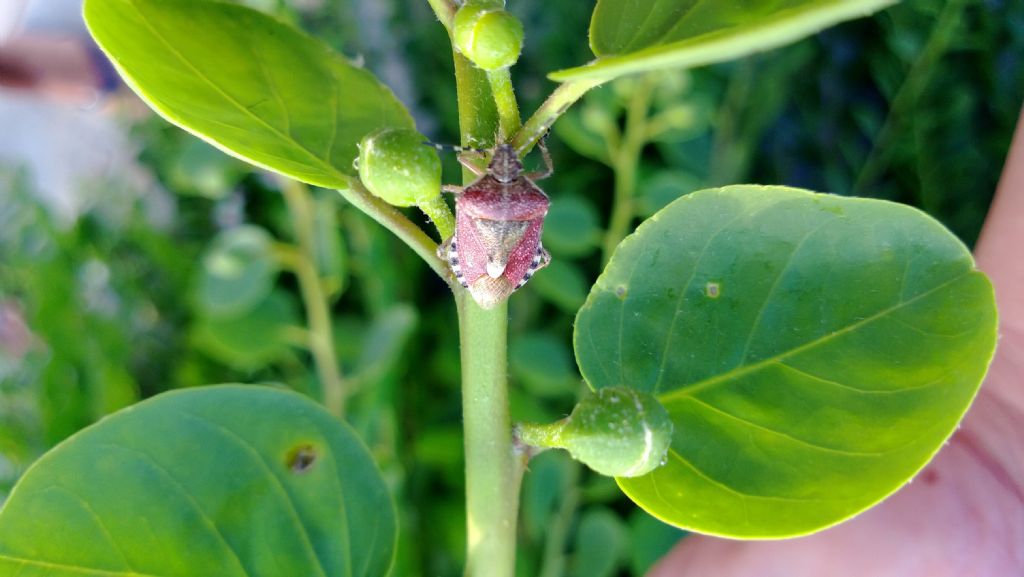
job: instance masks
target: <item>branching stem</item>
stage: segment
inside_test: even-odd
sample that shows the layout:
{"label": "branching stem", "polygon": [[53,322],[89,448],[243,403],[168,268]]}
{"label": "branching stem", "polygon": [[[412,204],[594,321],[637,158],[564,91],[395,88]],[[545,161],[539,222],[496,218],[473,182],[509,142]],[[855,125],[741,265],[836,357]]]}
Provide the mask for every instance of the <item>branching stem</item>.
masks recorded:
{"label": "branching stem", "polygon": [[[463,414],[466,472],[467,537],[466,577],[514,577],[519,493],[522,476],[525,469],[526,455],[514,447],[508,401],[507,364],[507,303],[502,303],[490,310],[481,309],[467,291],[457,285],[453,287],[458,308],[462,367]],[[493,146],[499,131],[499,121],[490,78],[453,49],[455,64],[462,144],[470,146]],[[515,105],[510,83],[505,87],[499,82],[500,99],[512,100],[503,104],[507,111]],[[464,179],[467,183],[477,177],[464,169]]]}
{"label": "branching stem", "polygon": [[566,82],[558,86],[547,99],[521,128],[511,141],[521,156],[529,151],[547,132],[558,118],[567,111],[569,107],[590,90],[602,84],[603,80],[582,80]]}
{"label": "branching stem", "polygon": [[449,281],[450,274],[444,264],[436,255],[437,244],[420,228],[394,207],[375,197],[364,188],[360,182],[352,180],[350,188],[338,190],[340,194],[352,205],[392,232],[422,258],[442,279]]}
{"label": "branching stem", "polygon": [[315,223],[310,193],[305,185],[291,179],[281,178],[282,193],[292,219],[298,249],[287,263],[296,275],[306,312],[309,329],[309,348],[322,386],[324,403],[330,412],[343,418],[347,392],[336,357],[329,303],[316,267],[316,247],[314,239]]}
{"label": "branching stem", "polygon": [[638,167],[642,151],[647,142],[648,124],[652,95],[655,87],[655,80],[649,77],[640,79],[631,97],[626,114],[625,129],[619,146],[613,151],[612,166],[615,175],[614,194],[611,216],[604,241],[602,262],[607,263],[615,249],[629,232],[636,214],[635,197]]}
{"label": "branching stem", "polygon": [[450,238],[454,234],[455,226],[455,219],[448,205],[442,196],[437,196],[431,201],[418,205],[420,209],[430,218],[442,239]]}
{"label": "branching stem", "polygon": [[504,141],[517,133],[521,127],[521,120],[517,102],[511,81],[509,68],[486,72],[495,101],[499,117],[500,139]]}
{"label": "branching stem", "polygon": [[451,36],[451,31],[454,17],[458,7],[452,0],[428,0],[438,19]]}
{"label": "branching stem", "polygon": [[514,577],[519,490],[528,457],[513,446],[508,400],[506,357],[507,352],[507,303],[503,303],[490,310],[482,310],[465,291],[460,291],[459,300],[462,372],[463,416],[465,448],[467,497],[467,552],[466,577]]}

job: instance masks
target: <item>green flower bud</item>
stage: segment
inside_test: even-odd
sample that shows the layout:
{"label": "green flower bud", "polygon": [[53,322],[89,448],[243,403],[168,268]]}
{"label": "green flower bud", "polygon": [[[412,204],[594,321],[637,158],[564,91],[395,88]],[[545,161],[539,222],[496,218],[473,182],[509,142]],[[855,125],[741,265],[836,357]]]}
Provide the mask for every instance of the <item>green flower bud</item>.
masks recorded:
{"label": "green flower bud", "polygon": [[404,207],[423,204],[438,198],[441,193],[441,164],[435,149],[424,145],[426,139],[416,131],[408,129],[389,128],[379,130],[364,137],[359,146],[358,168],[360,179],[370,192],[392,205]]}
{"label": "green flower bud", "polygon": [[496,6],[494,2],[470,0],[459,9],[454,20],[454,38],[456,48],[479,68],[489,71],[507,68],[516,63],[522,48],[524,34],[521,22],[510,13]]}
{"label": "green flower bud", "polygon": [[564,448],[576,459],[602,475],[618,477],[633,477],[645,475],[664,463],[671,441],[673,425],[665,408],[652,396],[627,387],[602,388],[580,402],[569,417],[553,425],[520,425],[519,436],[527,444],[538,446]]}

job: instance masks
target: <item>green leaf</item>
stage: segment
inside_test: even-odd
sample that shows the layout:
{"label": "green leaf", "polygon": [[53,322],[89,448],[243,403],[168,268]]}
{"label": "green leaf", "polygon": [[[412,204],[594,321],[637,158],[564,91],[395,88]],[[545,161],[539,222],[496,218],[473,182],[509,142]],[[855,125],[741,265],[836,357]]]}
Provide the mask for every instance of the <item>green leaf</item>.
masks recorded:
{"label": "green leaf", "polygon": [[0,574],[27,577],[153,577],[171,575],[317,577],[350,576],[381,577],[390,567],[396,538],[394,506],[369,453],[352,431],[310,400],[291,392],[263,387],[227,385],[167,393],[120,412],[80,432],[41,458],[23,477],[0,512]]}
{"label": "green leaf", "polygon": [[548,76],[555,81],[574,81],[583,79],[610,80],[624,75],[678,67],[693,67],[730,60],[791,43],[838,23],[867,15],[896,3],[899,0],[747,0],[740,2],[703,2],[691,0],[637,0],[629,3],[618,0],[598,0],[590,26],[590,46],[598,59],[586,65],[554,72]]}
{"label": "green leaf", "polygon": [[554,259],[549,266],[537,272],[529,286],[544,298],[571,315],[577,312],[584,302],[587,294],[587,280],[577,264],[565,259]]}
{"label": "green leaf", "polygon": [[638,211],[641,215],[649,217],[656,213],[683,195],[698,188],[701,179],[690,172],[679,170],[663,170],[644,178],[641,183],[638,197],[636,201]]}
{"label": "green leaf", "polygon": [[361,345],[361,351],[350,377],[350,387],[357,391],[376,385],[394,371],[403,362],[403,354],[419,323],[419,317],[415,308],[402,302],[379,314],[367,328],[360,332],[340,335],[338,339],[357,340]]}
{"label": "green leaf", "polygon": [[222,200],[228,196],[249,170],[248,166],[212,147],[201,140],[188,138],[182,149],[170,164],[168,178],[175,191],[184,194],[190,194],[214,200]]}
{"label": "green leaf", "polygon": [[298,308],[290,293],[276,290],[246,314],[238,317],[202,319],[195,327],[193,336],[197,346],[210,356],[228,365],[242,369],[256,369],[279,360],[289,352],[289,329],[301,325]]}
{"label": "green leaf", "polygon": [[539,397],[562,397],[574,394],[579,387],[580,379],[572,363],[567,341],[550,332],[533,332],[512,337],[509,349],[509,366],[512,373],[530,393]]}
{"label": "green leaf", "polygon": [[622,561],[628,542],[627,531],[622,521],[612,511],[602,507],[593,507],[583,514],[577,531],[575,551],[571,560],[570,577],[609,577],[615,573]]}
{"label": "green leaf", "polygon": [[822,195],[781,187],[738,186],[692,193],[657,213],[619,246],[577,317],[573,342],[583,377],[595,388],[626,385],[655,394],[669,411],[675,427],[667,464],[644,477],[617,480],[626,494],[657,518],[693,531],[739,538],[778,538],[810,533],[849,518],[894,492],[926,464],[951,434],[976,393],[994,349],[997,321],[991,284],[975,267],[968,249],[938,223],[914,208],[883,201]]}
{"label": "green leaf", "polygon": [[414,127],[411,117],[394,95],[371,75],[332,52],[326,45],[268,16],[248,8],[203,0],[86,0],[84,13],[90,32],[131,87],[163,117],[229,153],[260,166],[309,183],[330,188],[345,188],[355,171],[351,165],[357,154],[356,143],[368,133],[383,127]]}
{"label": "green leaf", "polygon": [[543,244],[557,256],[579,257],[588,254],[599,245],[601,234],[598,212],[591,202],[578,195],[565,195],[558,198],[553,202],[546,218],[543,234]]}
{"label": "green leaf", "polygon": [[675,546],[686,534],[678,529],[660,522],[641,510],[637,510],[630,516],[629,523],[630,545],[628,552],[630,567],[634,575],[646,575],[651,568]]}
{"label": "green leaf", "polygon": [[556,517],[569,492],[574,489],[579,480],[579,466],[559,451],[546,451],[530,459],[529,466],[524,476],[521,504],[521,515],[523,531],[532,539],[539,540],[546,536],[551,525],[556,522]]}
{"label": "green leaf", "polygon": [[249,311],[267,297],[273,288],[279,270],[272,251],[273,239],[267,231],[257,226],[244,225],[220,233],[213,241],[208,251],[203,257],[197,296],[199,308],[207,316],[219,318],[236,317]]}

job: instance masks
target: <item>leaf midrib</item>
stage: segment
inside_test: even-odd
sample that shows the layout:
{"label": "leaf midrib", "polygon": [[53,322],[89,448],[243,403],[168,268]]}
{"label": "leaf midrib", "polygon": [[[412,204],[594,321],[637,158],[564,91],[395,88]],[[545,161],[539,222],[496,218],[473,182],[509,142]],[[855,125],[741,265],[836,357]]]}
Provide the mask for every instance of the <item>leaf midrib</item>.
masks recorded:
{"label": "leaf midrib", "polygon": [[659,402],[666,403],[679,399],[691,397],[697,393],[727,381],[731,381],[757,371],[776,364],[794,355],[805,352],[855,330],[925,298],[974,273],[974,270],[968,270],[908,300],[903,301],[826,335],[770,357],[749,365],[741,365],[720,374],[712,376],[692,384],[658,395]]}

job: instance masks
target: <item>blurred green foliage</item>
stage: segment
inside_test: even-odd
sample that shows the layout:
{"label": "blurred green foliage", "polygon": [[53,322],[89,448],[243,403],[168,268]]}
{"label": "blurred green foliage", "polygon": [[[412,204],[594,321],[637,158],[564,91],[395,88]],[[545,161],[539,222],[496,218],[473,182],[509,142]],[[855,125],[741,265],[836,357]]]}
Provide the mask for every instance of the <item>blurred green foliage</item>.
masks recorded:
{"label": "blurred green foliage", "polygon": [[[151,118],[132,127],[143,147],[138,157],[174,195],[172,221],[155,225],[139,202],[116,214],[94,206],[69,227],[56,223],[16,166],[0,172],[0,328],[12,332],[12,317],[24,318],[30,337],[0,339],[0,498],[41,452],[107,413],[163,390],[221,382],[280,382],[318,398],[320,389],[306,347],[302,301],[294,275],[280,272],[279,250],[294,242],[294,230],[275,181],[161,121]],[[649,116],[651,130],[640,164],[636,213],[644,218],[674,199],[677,191],[742,182],[777,184],[896,200],[924,208],[970,244],[978,234],[1000,172],[1024,94],[1024,0],[909,0],[872,18],[846,24],[791,46],[724,65],[659,76]],[[446,287],[396,239],[328,190],[314,193],[319,270],[332,301],[337,351],[344,377],[358,391],[350,401],[349,420],[369,445],[400,504],[401,539],[395,576],[460,576],[465,537],[457,321]],[[544,239],[555,261],[511,301],[510,363],[514,418],[542,421],[564,417],[583,384],[571,356],[571,320],[598,273],[614,175],[609,166],[607,135],[621,129],[637,79],[626,79],[591,93],[557,124],[551,142],[557,173],[541,184],[553,199]],[[596,477],[563,455],[550,452],[533,461],[523,487],[519,571],[524,577],[640,575],[681,536],[628,504],[609,479]],[[402,0],[249,0],[249,4],[297,23],[374,71],[414,113],[419,130],[436,142],[456,142],[458,131],[450,47],[426,2]],[[526,29],[525,48],[513,75],[524,112],[532,111],[553,87],[544,73],[586,62],[592,57],[584,41],[591,2],[510,2]],[[457,180],[457,162],[446,155],[446,182]],[[235,279],[244,290],[224,289]]]}

